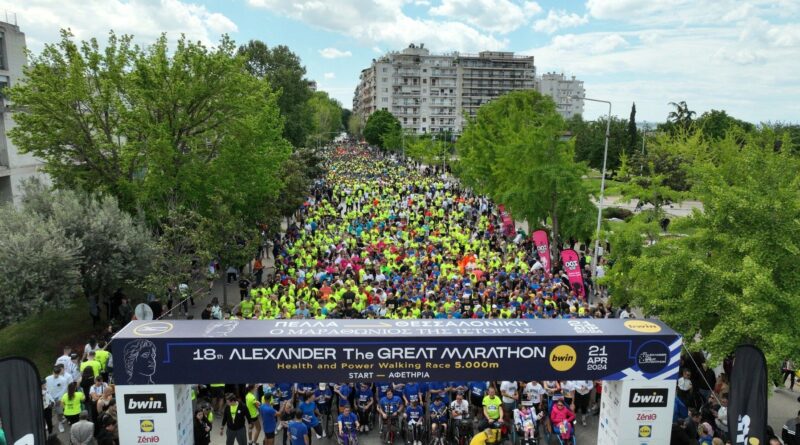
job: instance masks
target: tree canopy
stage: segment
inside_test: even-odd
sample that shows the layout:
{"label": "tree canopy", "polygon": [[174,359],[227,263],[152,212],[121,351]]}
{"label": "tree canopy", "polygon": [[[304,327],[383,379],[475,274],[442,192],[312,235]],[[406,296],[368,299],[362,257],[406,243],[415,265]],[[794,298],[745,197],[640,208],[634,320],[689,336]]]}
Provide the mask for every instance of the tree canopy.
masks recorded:
{"label": "tree canopy", "polygon": [[329,97],[328,93],[321,91],[316,91],[309,100],[309,111],[311,112],[313,125],[306,146],[310,147],[327,144],[343,131],[342,116],[343,110],[338,100]]}
{"label": "tree canopy", "polygon": [[397,148],[391,143],[387,144],[387,142],[392,142],[393,137],[398,139],[401,131],[401,125],[396,117],[386,110],[378,110],[371,114],[368,119],[363,130],[364,137],[369,144],[375,145],[385,149],[390,148]]}
{"label": "tree canopy", "polygon": [[564,137],[565,125],[552,100],[534,91],[520,91],[507,94],[481,107],[475,119],[469,122],[457,143],[458,161],[456,172],[465,184],[505,205],[515,219],[526,219],[532,226],[551,223],[553,239],[574,237],[582,239],[592,232],[592,222],[596,207],[589,201],[589,193],[581,178],[586,171],[585,165],[574,161],[574,141]]}
{"label": "tree canopy", "polygon": [[[654,226],[640,223],[629,225],[611,238],[613,264],[608,278],[615,303],[627,303],[642,308],[646,314],[659,317],[683,334],[687,339],[700,338],[689,347],[709,351],[719,361],[743,342],[755,343],[765,351],[771,369],[776,370],[784,358],[800,356],[800,348],[796,341],[800,328],[794,317],[794,308],[800,288],[800,279],[795,266],[800,259],[800,180],[796,174],[800,169],[800,160],[788,153],[775,151],[776,138],[773,132],[765,134],[729,134],[722,139],[709,141],[702,136],[678,139],[676,145],[687,144],[696,155],[692,161],[683,166],[693,185],[693,191],[705,205],[703,210],[678,223],[687,236],[660,239],[652,234]],[[645,246],[642,235],[649,232],[648,239],[657,240],[653,246]]]}
{"label": "tree canopy", "polygon": [[[607,123],[607,117],[601,117],[594,121],[584,121],[580,115],[575,115],[565,123],[574,138],[575,152],[575,160],[585,162],[590,167],[601,171],[603,164],[603,156],[605,148],[605,135]],[[613,171],[619,168],[621,155],[629,146],[629,131],[628,121],[612,116],[608,149],[607,170]]]}
{"label": "tree canopy", "polygon": [[312,92],[309,87],[309,81],[305,78],[306,70],[299,57],[286,46],[280,45],[270,48],[263,42],[259,40],[252,40],[238,48],[238,54],[245,58],[247,71],[258,78],[267,80],[269,84],[278,94],[277,103],[284,121],[283,132],[284,137],[296,147],[303,147],[313,127],[312,114],[309,109],[309,100],[312,96]]}

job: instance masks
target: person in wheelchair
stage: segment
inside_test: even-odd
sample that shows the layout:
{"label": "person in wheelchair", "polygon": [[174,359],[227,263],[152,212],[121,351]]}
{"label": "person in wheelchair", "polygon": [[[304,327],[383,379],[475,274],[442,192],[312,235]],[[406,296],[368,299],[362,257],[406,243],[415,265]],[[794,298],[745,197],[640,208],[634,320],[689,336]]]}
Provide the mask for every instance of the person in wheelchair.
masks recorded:
{"label": "person in wheelchair", "polygon": [[542,413],[537,414],[535,410],[532,406],[523,405],[519,408],[514,410],[514,426],[522,439],[524,444],[535,444],[536,436],[535,426],[537,422],[542,417]]}
{"label": "person in wheelchair", "polygon": [[399,425],[399,418],[402,408],[402,402],[400,398],[394,394],[393,389],[388,389],[385,396],[379,400],[377,408],[380,415],[381,425],[381,432],[382,438],[387,429],[386,424],[393,424],[397,428]]}
{"label": "person in wheelchair", "polygon": [[431,435],[438,442],[443,445],[447,434],[448,416],[448,407],[444,402],[442,396],[435,396],[434,402],[430,406]]}
{"label": "person in wheelchair", "polygon": [[453,400],[450,405],[450,415],[453,422],[453,434],[456,441],[460,443],[459,438],[462,436],[468,439],[472,434],[472,420],[470,417],[470,409],[469,402],[464,397],[464,392],[456,391],[455,400]]}
{"label": "person in wheelchair", "polygon": [[337,437],[339,444],[346,445],[355,445],[357,442],[357,432],[360,426],[358,418],[355,414],[351,412],[349,405],[345,405],[342,412],[337,419]]}
{"label": "person in wheelchair", "polygon": [[424,432],[424,410],[422,406],[420,406],[418,399],[413,399],[405,410],[406,424],[406,443],[410,443],[412,445],[422,445],[422,440]]}
{"label": "person in wheelchair", "polygon": [[374,395],[369,383],[365,382],[361,382],[356,389],[355,396],[356,410],[358,415],[360,426],[360,431],[369,432],[370,418],[374,404]]}

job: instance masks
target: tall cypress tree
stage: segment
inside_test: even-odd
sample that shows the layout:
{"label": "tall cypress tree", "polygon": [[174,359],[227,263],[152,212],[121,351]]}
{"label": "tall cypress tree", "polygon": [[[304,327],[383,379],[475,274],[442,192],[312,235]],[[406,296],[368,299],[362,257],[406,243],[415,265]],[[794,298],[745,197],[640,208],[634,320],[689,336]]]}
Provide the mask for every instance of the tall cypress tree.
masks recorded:
{"label": "tall cypress tree", "polygon": [[637,145],[638,132],[637,129],[635,115],[636,117],[636,111],[635,102],[634,102],[631,109],[630,116],[628,124],[628,135],[627,154],[629,155],[635,152]]}

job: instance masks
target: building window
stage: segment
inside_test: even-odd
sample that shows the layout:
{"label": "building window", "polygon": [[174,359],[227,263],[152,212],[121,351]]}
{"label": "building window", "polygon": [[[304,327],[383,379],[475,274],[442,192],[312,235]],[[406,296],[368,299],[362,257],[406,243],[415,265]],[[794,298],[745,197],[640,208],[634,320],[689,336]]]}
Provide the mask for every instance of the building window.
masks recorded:
{"label": "building window", "polygon": [[6,61],[6,48],[5,31],[0,28],[0,69],[4,70],[8,69]]}
{"label": "building window", "polygon": [[426,122],[426,118],[424,116],[422,119],[422,122]]}
{"label": "building window", "polygon": [[387,77],[383,77],[382,80],[382,82],[388,82],[388,78]]}
{"label": "building window", "polygon": [[388,97],[384,97],[380,100],[383,102],[388,102]]}
{"label": "building window", "polygon": [[385,72],[383,73],[387,72],[387,68],[385,67],[383,67],[382,70],[382,72]]}
{"label": "building window", "polygon": [[382,110],[387,111],[388,111],[388,108],[386,107],[382,107]]}

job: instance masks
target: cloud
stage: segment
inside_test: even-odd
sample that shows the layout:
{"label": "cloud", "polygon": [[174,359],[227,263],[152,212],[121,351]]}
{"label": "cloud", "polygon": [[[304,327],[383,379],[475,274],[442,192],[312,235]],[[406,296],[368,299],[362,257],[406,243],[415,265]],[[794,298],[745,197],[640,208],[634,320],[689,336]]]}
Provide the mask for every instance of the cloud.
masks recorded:
{"label": "cloud", "polygon": [[585,15],[581,16],[577,14],[567,12],[562,10],[558,11],[554,10],[550,10],[546,18],[538,20],[534,23],[533,29],[540,32],[553,33],[560,29],[565,28],[576,27],[588,23],[588,16]]}
{"label": "cloud", "polygon": [[342,51],[335,48],[329,47],[318,51],[320,55],[324,58],[329,59],[341,58],[346,57],[351,57],[352,55],[351,51],[347,50],[348,51]]}
{"label": "cloud", "polygon": [[434,51],[452,50],[469,51],[502,49],[507,46],[508,41],[480,31],[474,27],[457,21],[413,18],[405,14],[402,8],[406,0],[342,0],[335,2],[325,2],[317,0],[297,0],[289,2],[282,0],[247,0],[251,6],[266,9],[274,13],[297,20],[316,28],[345,35],[369,45],[383,44],[395,48],[403,48],[411,42],[424,43]]}
{"label": "cloud", "polygon": [[373,46],[372,49],[372,51],[376,53],[381,54],[383,53],[383,51],[380,47],[376,46]]}
{"label": "cloud", "polygon": [[[573,74],[585,82],[586,95],[613,101],[615,113],[625,114],[628,110],[620,111],[620,105],[635,101],[642,120],[663,120],[669,111],[668,102],[686,100],[692,109],[701,112],[712,108],[725,109],[733,116],[753,122],[785,119],[798,113],[790,108],[800,101],[800,81],[794,73],[800,72],[800,58],[796,57],[800,44],[784,26],[767,23],[745,40],[740,40],[741,26],[721,26],[672,28],[651,28],[620,32],[592,32],[554,36],[549,43],[523,52],[535,56],[538,72],[558,71]],[[603,112],[587,107],[587,116]],[[775,33],[781,34],[782,39],[769,39]]]}
{"label": "cloud", "polygon": [[800,11],[800,2],[794,0],[608,0],[587,0],[585,5],[588,13],[592,18],[603,20],[612,20],[648,26],[662,26],[668,24],[685,25],[717,25],[721,22],[734,22],[757,16],[795,17]]}
{"label": "cloud", "polygon": [[468,24],[490,32],[496,32],[502,34],[511,32],[528,22],[531,17],[541,12],[542,8],[539,4],[533,1],[525,1],[521,3],[516,3],[509,0],[443,0],[441,4],[428,10],[430,15],[450,18],[464,21]]}
{"label": "cloud", "polygon": [[323,78],[327,80],[334,79],[336,76],[334,72],[327,72],[323,74]]}
{"label": "cloud", "polygon": [[45,43],[53,43],[59,40],[59,28],[70,28],[78,39],[87,39],[96,37],[102,42],[111,28],[118,34],[132,34],[140,44],[150,44],[160,36],[162,32],[166,32],[170,40],[176,40],[182,32],[191,40],[200,41],[207,45],[213,45],[218,41],[221,34],[238,32],[238,26],[225,15],[210,11],[203,5],[177,0],[162,0],[156,1],[140,0],[27,0],[23,2],[4,0],[0,0],[0,9],[16,12],[21,29],[25,32],[28,47],[35,53],[40,52]]}

